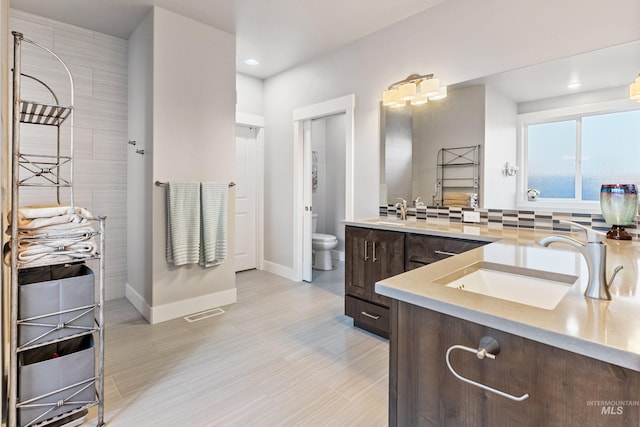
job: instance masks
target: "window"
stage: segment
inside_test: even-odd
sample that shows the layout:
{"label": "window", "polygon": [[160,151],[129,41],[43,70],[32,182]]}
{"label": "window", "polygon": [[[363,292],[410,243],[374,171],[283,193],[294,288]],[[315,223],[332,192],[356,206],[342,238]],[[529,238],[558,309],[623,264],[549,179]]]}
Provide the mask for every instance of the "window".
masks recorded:
{"label": "window", "polygon": [[539,200],[551,204],[562,202],[573,205],[599,201],[600,186],[605,183],[631,183],[640,184],[640,110],[618,111],[609,109],[608,111],[586,112],[571,115],[548,112],[527,114],[526,120],[521,119],[523,145],[521,149],[524,175],[521,185],[524,193],[527,189],[536,189],[540,191]]}

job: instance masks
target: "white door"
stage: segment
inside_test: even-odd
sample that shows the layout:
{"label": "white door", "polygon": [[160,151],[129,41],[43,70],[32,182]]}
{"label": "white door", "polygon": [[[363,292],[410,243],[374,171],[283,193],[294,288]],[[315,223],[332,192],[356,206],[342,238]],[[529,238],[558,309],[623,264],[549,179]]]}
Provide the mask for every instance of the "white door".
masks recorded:
{"label": "white door", "polygon": [[311,157],[311,120],[304,120],[304,127],[303,150],[303,201],[304,205],[303,220],[303,266],[302,275],[303,281],[312,282],[312,177],[311,166],[312,162]]}
{"label": "white door", "polygon": [[236,210],[235,225],[235,272],[257,268],[257,262],[257,182],[256,178],[257,162],[257,147],[256,128],[241,126],[236,126],[236,176],[235,181],[236,185],[235,192],[236,196],[235,201]]}

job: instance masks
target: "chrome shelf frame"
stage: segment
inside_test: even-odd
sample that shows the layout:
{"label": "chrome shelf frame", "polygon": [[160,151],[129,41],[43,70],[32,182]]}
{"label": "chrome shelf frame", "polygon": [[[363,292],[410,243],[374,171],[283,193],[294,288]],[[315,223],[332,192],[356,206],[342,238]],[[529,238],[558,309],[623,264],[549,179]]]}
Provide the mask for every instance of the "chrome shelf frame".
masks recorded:
{"label": "chrome shelf frame", "polygon": [[[93,303],[88,305],[23,319],[19,319],[19,271],[24,268],[19,265],[17,247],[22,240],[19,234],[18,224],[20,203],[20,187],[55,187],[57,200],[60,205],[60,188],[69,188],[70,206],[75,209],[73,189],[73,147],[74,86],[73,77],[68,67],[60,57],[45,46],[23,37],[22,33],[13,31],[13,92],[12,115],[11,176],[10,257],[9,326],[5,325],[9,336],[9,369],[7,381],[8,406],[7,411],[7,426],[14,427],[18,426],[18,409],[32,407],[49,408],[35,419],[25,424],[25,427],[43,426],[59,422],[93,406],[98,406],[97,426],[104,426],[104,358],[105,240],[105,216],[84,219],[98,224],[98,231],[92,234],[92,238],[98,236],[97,254],[85,260],[94,259],[98,261],[98,275],[93,279],[94,287],[98,285],[98,291]],[[87,335],[93,336],[93,358],[98,362],[93,374],[79,383],[66,386],[26,400],[21,400],[19,394],[18,359],[21,352]],[[21,68],[22,43],[28,43],[46,51],[56,59],[66,71],[69,80],[71,105],[61,106],[55,92],[40,79],[22,73]],[[57,127],[57,140],[56,155],[24,154],[20,152],[21,124]],[[71,327],[79,332],[50,340],[40,340],[64,326],[38,321],[44,317],[77,311],[75,318],[93,311],[93,327]],[[34,80],[46,88],[53,97],[55,104],[21,100],[22,77]],[[38,337],[22,345],[18,344],[18,326],[30,323],[50,329]],[[79,401],[74,399],[80,391],[73,391],[62,400],[51,403],[37,401],[71,389],[80,385],[81,391],[91,387],[96,399]],[[68,140],[69,156],[61,155],[61,133],[60,126],[67,122],[71,130]],[[56,408],[70,403],[81,406],[47,418],[47,414]],[[45,266],[73,263],[61,263],[52,262],[41,264]],[[61,176],[60,168],[64,168],[69,177]],[[20,179],[20,171],[28,173],[26,178]]]}
{"label": "chrome shelf frame", "polygon": [[435,192],[432,197],[433,204],[439,206],[443,206],[444,202],[445,194],[447,190],[468,191],[477,194],[479,203],[480,167],[480,145],[449,148],[442,148],[438,151],[437,160],[437,178]]}

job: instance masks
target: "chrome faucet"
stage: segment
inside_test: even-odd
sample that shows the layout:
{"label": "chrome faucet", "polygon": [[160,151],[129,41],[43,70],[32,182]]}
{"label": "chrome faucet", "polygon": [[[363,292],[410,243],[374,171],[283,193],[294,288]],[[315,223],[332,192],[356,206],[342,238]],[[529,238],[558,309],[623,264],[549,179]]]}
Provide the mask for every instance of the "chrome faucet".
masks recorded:
{"label": "chrome faucet", "polygon": [[418,196],[413,202],[413,206],[416,207],[425,206],[425,205],[421,200],[421,196]]}
{"label": "chrome faucet", "polygon": [[408,208],[406,199],[399,198],[397,199],[401,201],[395,204],[396,208],[400,213],[400,219],[402,220],[406,220],[407,216],[407,212]]}
{"label": "chrome faucet", "polygon": [[586,243],[570,237],[555,235],[549,236],[540,240],[539,244],[546,247],[553,243],[565,243],[570,245],[577,249],[584,257],[586,261],[588,269],[588,284],[584,295],[589,298],[603,300],[611,300],[611,296],[609,292],[609,288],[619,270],[623,268],[622,266],[617,266],[614,271],[611,278],[607,284],[606,277],[606,245],[604,241],[607,235],[574,222],[561,220],[559,222],[583,229],[586,233],[587,239]]}

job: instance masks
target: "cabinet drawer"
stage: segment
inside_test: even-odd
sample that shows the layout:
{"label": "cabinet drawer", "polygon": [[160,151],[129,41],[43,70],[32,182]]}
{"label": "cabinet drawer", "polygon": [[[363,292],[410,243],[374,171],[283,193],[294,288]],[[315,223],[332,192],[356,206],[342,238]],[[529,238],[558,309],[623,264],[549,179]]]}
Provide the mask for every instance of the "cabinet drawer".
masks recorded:
{"label": "cabinet drawer", "polygon": [[434,236],[412,234],[408,234],[406,238],[405,271],[407,271],[462,253],[489,243],[480,241]]}
{"label": "cabinet drawer", "polygon": [[345,314],[354,319],[354,326],[364,329],[385,338],[389,338],[390,324],[390,312],[388,308],[367,302],[348,295],[345,298]]}

